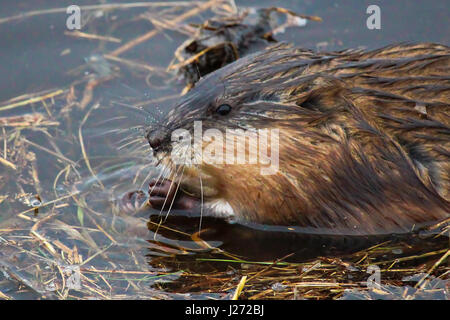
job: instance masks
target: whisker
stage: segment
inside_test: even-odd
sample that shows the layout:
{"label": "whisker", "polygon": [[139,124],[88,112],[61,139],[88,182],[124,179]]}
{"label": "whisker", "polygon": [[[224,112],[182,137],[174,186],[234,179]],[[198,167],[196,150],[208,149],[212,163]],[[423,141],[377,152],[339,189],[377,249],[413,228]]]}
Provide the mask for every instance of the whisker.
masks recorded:
{"label": "whisker", "polygon": [[169,215],[171,209],[175,200],[176,196],[177,193],[183,177],[184,173],[185,166],[183,166],[183,169],[181,173],[181,176],[178,183],[175,191],[175,195],[172,200],[169,208],[164,220],[164,222],[166,221]]}
{"label": "whisker", "polygon": [[[171,181],[171,183],[168,191],[164,201],[162,207],[160,211],[160,215],[161,215],[164,208],[166,204],[168,198],[168,194],[169,196],[171,189],[172,191],[172,186],[173,186],[175,182],[174,182],[178,176],[179,172],[179,171],[181,167],[179,168],[178,168],[175,174],[175,175]],[[166,218],[167,220],[167,215]]]}
{"label": "whisker", "polygon": [[127,150],[128,154],[135,156],[134,157],[147,158],[149,159],[145,161],[151,161],[151,162],[156,168],[157,164],[156,160],[152,155],[152,154],[148,149],[147,143],[143,145],[138,145],[132,148],[128,149]]}
{"label": "whisker", "polygon": [[201,175],[199,172],[200,183],[201,199],[200,213],[199,230],[199,234],[200,236],[202,222],[203,212],[203,185]]}
{"label": "whisker", "polygon": [[91,135],[94,137],[101,137],[110,134],[117,134],[126,133],[132,131],[137,131],[144,128],[144,126],[140,125],[142,126],[137,126],[129,128],[116,128],[105,131],[103,131],[100,133],[96,135]]}
{"label": "whisker", "polygon": [[[157,184],[160,180],[163,175],[163,174],[167,168],[163,168],[160,173],[158,177],[156,178],[156,182],[154,186],[153,186],[149,192],[149,194],[153,191]],[[141,190],[143,186],[149,177],[150,177],[151,173],[149,173],[145,178],[142,183],[140,187]]]}
{"label": "whisker", "polygon": [[142,92],[139,92],[137,89],[130,86],[122,82],[120,82],[120,85],[124,87],[132,92],[137,96],[138,95],[142,95]]}
{"label": "whisker", "polygon": [[[118,147],[117,149],[120,150],[126,147],[127,146],[137,143],[141,142],[142,144],[141,138],[137,138],[135,139],[130,141]],[[143,144],[140,145],[142,146],[140,147],[147,146],[147,143]]]}
{"label": "whisker", "polygon": [[[155,165],[152,163],[147,163],[149,164],[142,165],[137,171],[133,180],[133,184],[136,184],[140,174],[141,174],[141,172],[150,167],[152,167]],[[148,178],[150,174],[152,174],[152,172],[149,172],[145,178],[144,177],[144,181]]]}
{"label": "whisker", "polygon": [[162,118],[160,114],[153,113],[146,109],[142,106],[138,106],[118,101],[113,100],[109,102],[112,104],[110,105],[124,107],[132,110],[136,112],[137,110],[137,113],[132,113],[127,115],[126,118],[130,118],[131,117],[139,121],[142,121],[142,116],[144,113],[145,117],[144,121],[146,125],[153,124],[151,123],[157,124],[161,121],[161,117]]}
{"label": "whisker", "polygon": [[116,142],[118,144],[120,144],[127,141],[128,140],[133,139],[138,140],[142,139],[144,141],[142,142],[147,142],[147,141],[144,137],[138,136],[137,137],[133,135],[129,135],[125,137]]}
{"label": "whisker", "polygon": [[126,116],[117,116],[112,118],[111,118],[97,122],[97,126],[102,125],[115,120],[121,120],[129,118]]}
{"label": "whisker", "polygon": [[148,110],[143,108],[144,107],[128,104],[123,102],[117,101],[111,101],[112,104],[114,104],[131,109],[136,111],[140,111],[147,114],[148,115],[152,116],[155,115]]}
{"label": "whisker", "polygon": [[162,116],[163,118],[163,113],[156,104],[155,108],[157,112],[158,113],[152,112],[154,110],[149,110],[144,108],[143,106],[135,105],[128,104],[117,101],[113,101],[110,103],[114,104],[131,109],[135,111],[139,111],[145,113],[146,117],[145,122],[147,123],[149,122],[157,125],[161,124]]}
{"label": "whisker", "polygon": [[[161,208],[161,210],[159,214],[160,218],[160,220],[156,229],[154,233],[154,240],[156,240],[156,236],[158,232],[159,228],[162,224],[163,223],[163,219],[161,215],[163,209],[165,205],[167,200],[167,195],[165,199],[165,200]],[[169,194],[173,184],[173,179],[172,182],[169,188],[168,193]],[[154,188],[157,184],[155,184],[153,188]]]}

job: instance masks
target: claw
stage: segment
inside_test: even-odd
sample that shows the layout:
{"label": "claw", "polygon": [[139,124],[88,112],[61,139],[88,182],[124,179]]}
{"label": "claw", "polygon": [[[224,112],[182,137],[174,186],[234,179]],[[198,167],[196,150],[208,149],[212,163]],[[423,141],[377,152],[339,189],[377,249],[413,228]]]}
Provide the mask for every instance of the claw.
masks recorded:
{"label": "claw", "polygon": [[199,205],[200,201],[198,199],[188,195],[179,189],[177,184],[170,180],[164,180],[160,181],[156,180],[152,180],[149,184],[149,194],[150,196],[149,201],[152,207],[153,208],[168,211],[172,204],[172,209],[186,210],[191,209]]}

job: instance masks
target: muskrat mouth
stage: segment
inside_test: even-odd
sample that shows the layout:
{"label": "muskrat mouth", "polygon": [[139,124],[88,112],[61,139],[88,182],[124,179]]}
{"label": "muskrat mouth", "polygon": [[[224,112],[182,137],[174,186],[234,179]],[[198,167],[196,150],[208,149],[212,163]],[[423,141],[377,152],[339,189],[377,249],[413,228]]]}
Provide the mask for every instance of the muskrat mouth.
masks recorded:
{"label": "muskrat mouth", "polygon": [[216,186],[216,179],[211,175],[206,172],[201,167],[195,166],[186,166],[180,170],[183,172],[181,179],[179,178],[180,189],[186,193],[192,196],[199,198],[211,198],[219,196],[219,191]]}

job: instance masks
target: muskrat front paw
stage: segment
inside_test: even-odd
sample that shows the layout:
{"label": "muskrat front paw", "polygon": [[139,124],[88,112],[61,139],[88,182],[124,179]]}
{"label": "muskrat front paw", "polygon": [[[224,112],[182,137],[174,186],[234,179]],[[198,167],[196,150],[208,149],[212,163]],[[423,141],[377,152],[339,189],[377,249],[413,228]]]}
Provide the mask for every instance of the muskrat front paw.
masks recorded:
{"label": "muskrat front paw", "polygon": [[188,195],[179,189],[177,184],[170,180],[152,180],[149,184],[149,194],[150,196],[149,201],[151,206],[156,209],[169,210],[169,208],[181,210],[187,210],[192,209],[200,204],[199,199]]}

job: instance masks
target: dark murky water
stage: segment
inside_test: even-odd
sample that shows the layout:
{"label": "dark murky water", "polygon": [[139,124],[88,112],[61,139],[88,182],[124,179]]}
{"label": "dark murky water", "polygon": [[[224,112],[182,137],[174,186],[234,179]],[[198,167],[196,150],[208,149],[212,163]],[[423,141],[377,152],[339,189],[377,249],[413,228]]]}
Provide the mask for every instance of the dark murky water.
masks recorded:
{"label": "dark murky water", "polygon": [[[248,260],[271,261],[297,251],[297,261],[337,252],[341,249],[362,245],[358,239],[345,240],[308,238],[283,234],[276,236],[210,219],[203,220],[202,239],[207,242],[207,246],[187,236],[198,231],[198,218],[172,217],[159,227],[159,217],[152,219],[147,229],[148,210],[129,216],[114,211],[111,204],[125,191],[141,189],[156,172],[149,164],[150,154],[145,142],[139,140],[137,145],[128,145],[129,137],[138,137],[142,134],[136,127],[148,125],[168,109],[183,87],[183,83],[163,72],[171,61],[175,50],[186,38],[184,34],[171,30],[163,30],[147,41],[121,55],[122,61],[100,58],[132,39],[153,29],[152,23],[139,15],[148,11],[156,18],[164,9],[168,15],[190,10],[184,6],[174,12],[167,6],[159,8],[142,8],[85,10],[83,32],[113,37],[121,42],[82,39],[67,35],[65,11],[43,14],[0,23],[0,102],[23,95],[42,91],[44,95],[62,89],[66,92],[49,100],[46,104],[39,102],[5,109],[18,100],[0,103],[0,118],[40,112],[58,124],[39,125],[18,131],[26,140],[26,151],[34,153],[36,160],[31,162],[38,177],[38,183],[29,169],[18,175],[0,164],[0,196],[7,197],[0,200],[0,271],[0,293],[15,298],[57,297],[138,298],[159,298],[226,297],[229,292],[213,294],[178,294],[176,290],[166,291],[161,283],[177,282],[183,270],[190,269],[200,273],[207,264],[197,263],[209,258],[212,246]],[[331,50],[355,47],[377,48],[394,42],[409,41],[423,41],[450,44],[450,29],[448,25],[448,1],[311,1],[282,0],[276,4],[300,13],[321,16],[323,23],[309,22],[306,27],[289,29],[275,38],[309,48]],[[82,257],[82,272],[109,293],[105,296],[95,291],[51,291],[51,286],[61,286],[60,281],[52,279],[53,269],[77,263],[75,258],[64,260],[75,248]],[[90,75],[102,73],[119,75],[98,85],[92,98],[83,110],[70,106],[68,92],[73,84],[78,101],[84,97],[83,86],[75,83]],[[55,8],[55,1],[1,1],[0,20],[25,12]],[[369,30],[366,26],[368,4],[378,4],[381,9],[381,30]],[[27,211],[30,207],[22,202],[32,199],[36,193],[44,203],[63,197],[68,199],[39,209],[37,218]],[[30,230],[39,231],[54,249],[36,248],[36,237],[30,234]],[[345,298],[368,298],[361,292],[346,293]],[[207,12],[186,21],[199,22],[212,14]],[[185,259],[174,259],[172,264],[161,258],[184,254]],[[29,280],[28,285],[17,287],[14,277]],[[5,126],[0,133],[4,137],[18,127]],[[254,6],[256,1],[236,1],[237,6]],[[273,1],[257,1],[259,7],[273,6]],[[58,0],[58,7],[63,8],[75,2]],[[75,1],[80,6],[96,4],[91,1]],[[107,270],[122,270],[113,277]],[[143,147],[138,151],[130,152],[132,146]],[[13,146],[14,135],[6,144]],[[129,61],[138,62],[140,66],[130,65]],[[142,106],[145,112],[131,106]],[[442,248],[442,242],[437,244],[437,250]],[[20,193],[30,194],[21,198]],[[54,254],[65,251],[66,255]]]}
{"label": "dark murky water", "polygon": [[[320,47],[327,50],[364,46],[370,48],[375,48],[395,42],[412,41],[440,42],[438,43],[449,44],[450,32],[448,25],[448,3],[444,0],[436,0],[427,4],[419,0],[389,1],[361,1],[357,0],[337,1],[309,1],[283,0],[276,4],[301,13],[323,17],[323,23],[310,23],[307,28],[294,30],[278,36],[278,40],[291,42],[304,47],[313,48]],[[4,100],[26,93],[54,87],[63,83],[69,84],[74,78],[69,76],[67,72],[83,63],[83,59],[96,51],[107,52],[117,47],[115,43],[106,43],[99,48],[98,42],[94,41],[74,39],[63,34],[67,30],[65,24],[67,15],[63,13],[38,16],[1,24],[0,41],[1,49],[0,53],[2,72],[9,76],[0,78],[0,98]],[[127,56],[141,59],[152,65],[164,67],[170,62],[174,50],[186,37],[168,30],[166,35],[158,35],[150,41],[130,52]],[[27,11],[54,8],[55,2],[38,0],[31,2],[8,0],[1,3],[1,17],[6,17]],[[125,40],[146,32],[151,28],[151,23],[128,23],[116,29],[115,36]],[[379,4],[382,15],[381,30],[369,30],[366,26],[366,8],[371,4]],[[106,12],[102,22],[116,15],[123,19],[134,17],[145,9],[137,8],[110,12]],[[100,34],[107,34],[111,25],[98,23],[94,30]],[[255,6],[255,1],[236,1],[237,6]],[[265,7],[273,6],[273,1],[257,1],[258,6]],[[63,8],[73,3],[72,1],[59,1],[58,5]],[[92,4],[92,1],[75,1],[80,5]],[[62,51],[71,48],[71,53],[61,56]],[[151,97],[156,98],[158,93],[154,91]]]}

